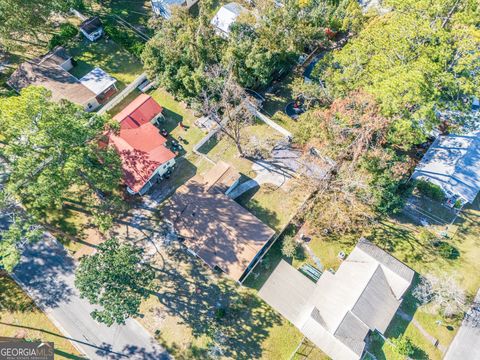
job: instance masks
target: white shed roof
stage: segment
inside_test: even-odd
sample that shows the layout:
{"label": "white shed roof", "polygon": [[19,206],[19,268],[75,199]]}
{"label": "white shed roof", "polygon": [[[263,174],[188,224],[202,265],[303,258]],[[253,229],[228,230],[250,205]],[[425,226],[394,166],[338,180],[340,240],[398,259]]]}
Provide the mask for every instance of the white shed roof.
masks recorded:
{"label": "white shed roof", "polygon": [[106,72],[99,68],[95,68],[84,76],[78,80],[82,84],[94,93],[98,95],[102,93],[114,84],[115,84],[117,80],[106,73]]}
{"label": "white shed roof", "polygon": [[328,272],[323,273],[316,285],[284,261],[280,263],[260,290],[259,295],[303,332],[302,333],[333,359],[360,359],[365,348],[365,338],[370,330],[385,331],[401,303],[401,299],[413,280],[414,271],[381,249],[364,239],[361,239],[351,254],[341,265],[335,275]]}
{"label": "white shed roof", "polygon": [[236,20],[239,15],[244,11],[246,11],[242,6],[236,3],[230,3],[221,7],[219,11],[216,14],[211,21],[211,24],[224,33],[228,35],[230,31],[230,27]]}
{"label": "white shed roof", "polygon": [[459,195],[468,202],[473,202],[480,190],[480,132],[476,131],[466,135],[455,135],[439,136],[430,147],[416,168],[412,178],[419,178],[427,180],[441,187],[448,195]]}

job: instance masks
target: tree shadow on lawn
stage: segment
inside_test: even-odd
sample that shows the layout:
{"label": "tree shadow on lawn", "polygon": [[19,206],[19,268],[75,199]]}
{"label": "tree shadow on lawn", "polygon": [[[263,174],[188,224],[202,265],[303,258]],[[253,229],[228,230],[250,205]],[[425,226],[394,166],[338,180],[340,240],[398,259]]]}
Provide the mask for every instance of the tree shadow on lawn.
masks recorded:
{"label": "tree shadow on lawn", "polygon": [[[254,198],[255,194],[262,188],[258,186],[254,188],[247,191],[234,200],[251,212],[254,215],[270,227],[274,229],[278,228],[280,225],[280,220],[275,212],[267,208],[256,199]],[[248,176],[241,174],[247,178],[249,178]]]}
{"label": "tree shadow on lawn", "polygon": [[414,264],[419,262],[428,263],[438,260],[438,255],[432,243],[428,241],[420,241],[415,235],[413,231],[403,226],[384,221],[380,221],[379,226],[373,227],[371,234],[367,238],[374,243],[388,252],[392,253],[400,260],[409,264]]}
{"label": "tree shadow on lawn", "polygon": [[17,311],[22,312],[28,312],[36,310],[36,308],[33,302],[21,289],[11,278],[4,274],[0,274],[0,312],[5,311],[12,313]]}
{"label": "tree shadow on lawn", "polygon": [[[269,328],[282,322],[282,318],[257,297],[248,291],[242,290],[232,281],[213,275],[210,270],[201,265],[199,260],[193,258],[181,249],[175,249],[171,256],[176,259],[172,267],[172,262],[166,264],[162,271],[158,271],[158,279],[161,289],[153,293],[172,315],[178,317],[187,325],[191,327],[193,336],[197,337],[206,335],[221,347],[224,356],[239,359],[249,359],[262,357],[262,342],[269,336]],[[185,269],[184,273],[178,270],[180,268]]]}
{"label": "tree shadow on lawn", "polygon": [[[32,330],[39,333],[49,334],[49,335],[61,338],[68,340],[73,343],[77,342],[88,346],[92,346],[89,343],[79,340],[74,339],[63,335],[62,334],[49,331],[42,328],[38,328],[29,326],[0,322],[0,325],[8,326],[17,328],[21,329],[25,329]],[[62,350],[55,348],[54,353],[62,358],[68,359],[83,360],[87,359],[86,357],[77,355],[71,354]]]}

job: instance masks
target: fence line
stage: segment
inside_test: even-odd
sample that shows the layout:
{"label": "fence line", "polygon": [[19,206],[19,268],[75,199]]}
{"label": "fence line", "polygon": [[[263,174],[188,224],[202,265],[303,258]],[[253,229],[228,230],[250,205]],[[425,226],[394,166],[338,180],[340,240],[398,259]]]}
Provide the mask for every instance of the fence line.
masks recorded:
{"label": "fence line", "polygon": [[146,73],[143,73],[134,80],[124,89],[119,93],[111,100],[101,108],[98,112],[100,115],[105,113],[117,105],[139,86],[139,85],[147,79]]}

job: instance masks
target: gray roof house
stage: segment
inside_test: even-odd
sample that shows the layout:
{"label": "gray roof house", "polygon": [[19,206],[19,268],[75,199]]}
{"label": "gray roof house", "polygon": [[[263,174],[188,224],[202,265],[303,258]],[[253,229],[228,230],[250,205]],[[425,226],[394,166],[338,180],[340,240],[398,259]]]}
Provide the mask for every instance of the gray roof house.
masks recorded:
{"label": "gray roof house", "polygon": [[151,0],[152,9],[155,15],[160,16],[168,20],[172,14],[172,6],[185,6],[189,9],[199,1],[197,0]]}
{"label": "gray roof house", "polygon": [[438,136],[420,162],[417,166],[412,176],[413,179],[422,179],[428,181],[441,187],[448,197],[459,197],[469,204],[474,201],[480,189],[480,132],[476,131],[466,135],[454,135]]}
{"label": "gray roof house", "polygon": [[401,303],[403,296],[412,283],[414,271],[395,258],[365,239],[361,239],[353,251],[341,265],[336,273],[324,272],[316,284],[286,262],[282,260],[259,291],[259,296],[297,327],[308,339],[334,360],[360,359],[364,353],[367,335],[374,330],[384,333]]}

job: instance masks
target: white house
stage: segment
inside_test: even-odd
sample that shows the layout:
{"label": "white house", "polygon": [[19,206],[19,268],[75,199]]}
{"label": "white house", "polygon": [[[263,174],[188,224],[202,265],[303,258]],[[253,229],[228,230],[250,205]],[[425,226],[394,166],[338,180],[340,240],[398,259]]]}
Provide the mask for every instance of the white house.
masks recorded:
{"label": "white house", "polygon": [[428,181],[442,188],[448,198],[454,203],[458,199],[465,203],[472,203],[480,190],[480,131],[475,131],[465,135],[457,135],[453,134],[444,136],[438,136],[425,154],[413,173],[412,178]]}
{"label": "white house", "polygon": [[89,40],[93,42],[100,38],[103,34],[104,32],[102,24],[98,16],[96,16],[88,19],[82,22],[80,26],[80,30],[85,37]]}
{"label": "white house", "polygon": [[211,21],[211,25],[213,25],[217,34],[227,39],[231,30],[231,26],[237,19],[240,14],[247,11],[247,10],[240,5],[236,3],[228,3],[220,8]]}

